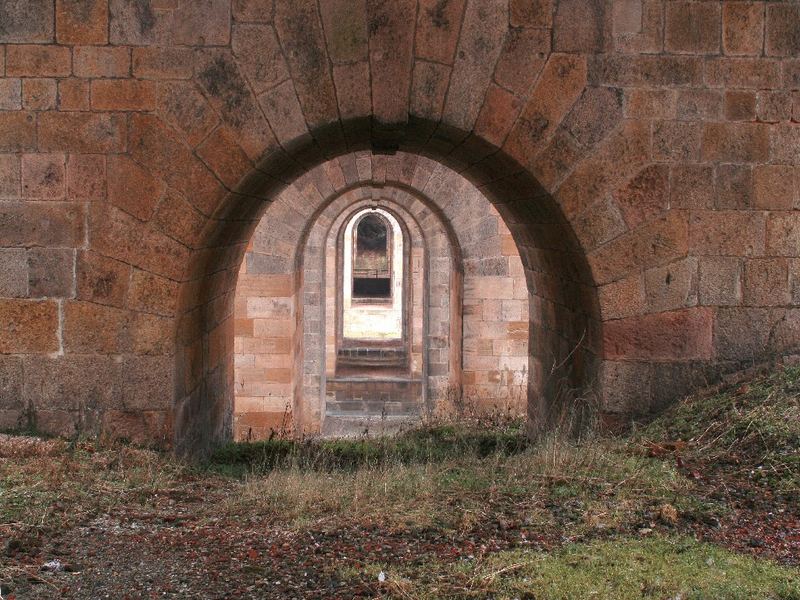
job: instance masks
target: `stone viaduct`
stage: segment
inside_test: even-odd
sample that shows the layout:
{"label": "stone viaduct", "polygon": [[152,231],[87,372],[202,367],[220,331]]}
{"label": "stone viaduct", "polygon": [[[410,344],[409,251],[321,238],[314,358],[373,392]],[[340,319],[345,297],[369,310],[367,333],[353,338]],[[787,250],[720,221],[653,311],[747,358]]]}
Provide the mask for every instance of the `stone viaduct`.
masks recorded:
{"label": "stone viaduct", "polygon": [[[54,434],[100,433],[197,453],[232,435],[235,288],[242,261],[263,214],[269,227],[309,228],[318,208],[355,189],[389,190],[399,207],[403,193],[434,202],[436,195],[476,193],[492,203],[520,260],[528,302],[528,412],[533,429],[543,427],[569,394],[592,394],[610,420],[658,410],[694,386],[744,365],[795,349],[800,339],[800,4],[790,1],[641,0],[0,0],[0,429],[31,425]],[[465,204],[463,209],[437,212],[441,227],[459,229],[457,216],[478,206]],[[283,196],[296,211],[268,216]]]}

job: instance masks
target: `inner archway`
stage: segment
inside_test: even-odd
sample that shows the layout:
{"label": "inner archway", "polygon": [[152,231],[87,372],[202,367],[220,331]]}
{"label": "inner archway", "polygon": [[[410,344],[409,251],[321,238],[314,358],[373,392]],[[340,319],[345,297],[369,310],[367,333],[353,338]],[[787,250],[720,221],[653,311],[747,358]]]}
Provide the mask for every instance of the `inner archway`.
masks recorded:
{"label": "inner archway", "polygon": [[[404,153],[387,157],[359,151],[324,163],[302,176],[268,206],[247,251],[238,287],[258,289],[247,268],[257,263],[279,271],[262,274],[291,295],[270,299],[269,306],[284,306],[288,300],[296,307],[291,316],[295,334],[284,343],[286,358],[262,357],[276,365],[289,365],[296,375],[285,379],[282,398],[261,400],[263,415],[236,415],[237,438],[260,437],[272,430],[318,433],[325,418],[326,397],[333,391],[327,384],[335,380],[343,331],[336,322],[341,305],[323,300],[336,298],[336,289],[319,289],[320,282],[337,271],[343,284],[342,255],[334,261],[324,247],[338,237],[337,248],[344,248],[345,225],[381,205],[395,215],[403,211],[403,230],[421,228],[426,249],[420,260],[434,269],[421,268],[426,286],[436,291],[418,296],[426,299],[417,319],[404,315],[409,339],[422,342],[408,349],[408,365],[416,365],[403,375],[412,386],[424,380],[421,390],[426,410],[443,410],[447,403],[467,401],[484,410],[527,410],[529,393],[540,393],[553,383],[540,377],[542,371],[530,334],[547,335],[542,315],[532,315],[528,310],[546,305],[547,297],[531,300],[523,257],[508,226],[482,191],[447,167],[423,157]],[[253,357],[236,355],[237,373],[247,373]],[[241,326],[247,318],[235,317],[235,322]],[[541,248],[542,257],[554,250]],[[248,305],[237,300],[237,310]],[[241,382],[236,374],[237,394]]]}

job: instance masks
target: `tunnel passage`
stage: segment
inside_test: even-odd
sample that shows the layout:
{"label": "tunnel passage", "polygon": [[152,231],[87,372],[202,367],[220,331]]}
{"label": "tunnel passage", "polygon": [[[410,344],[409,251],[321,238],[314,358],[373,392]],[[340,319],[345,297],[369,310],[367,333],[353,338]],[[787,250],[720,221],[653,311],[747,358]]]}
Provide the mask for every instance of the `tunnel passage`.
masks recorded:
{"label": "tunnel passage", "polygon": [[[339,253],[321,251],[333,239],[341,240],[341,222],[337,231],[335,218],[346,219],[346,207],[363,202],[409,213],[408,231],[421,230],[426,247],[446,249],[436,268],[427,268],[427,293],[417,328],[418,348],[411,341],[409,365],[419,352],[420,409],[443,410],[449,402],[468,400],[479,407],[528,412],[540,427],[547,421],[547,412],[530,408],[532,398],[546,406],[565,382],[577,389],[594,367],[597,339],[590,288],[570,234],[546,206],[522,216],[537,224],[514,221],[514,198],[542,192],[540,186],[526,191],[519,176],[508,182],[505,220],[483,191],[447,166],[416,154],[400,152],[388,157],[365,151],[346,154],[312,168],[282,189],[253,223],[252,240],[238,238],[234,246],[214,252],[230,261],[226,269],[213,272],[220,293],[205,304],[223,312],[207,338],[218,359],[199,381],[214,385],[214,399],[226,398],[226,421],[233,424],[234,389],[240,393],[242,411],[236,415],[236,436],[267,436],[272,429],[318,432],[324,422],[330,382],[337,388],[336,362],[342,362],[338,346],[331,361],[331,340],[341,339],[341,330],[336,328],[336,312],[322,324],[323,311],[338,306],[316,287],[324,279],[328,260]],[[290,334],[281,339],[256,339],[256,307],[267,307],[259,328],[285,325]],[[257,372],[271,373],[283,380],[257,384]],[[244,258],[236,291],[236,259]],[[244,350],[258,347],[266,353],[258,357]],[[240,360],[238,388],[233,358]],[[281,355],[270,367],[270,351]],[[414,334],[414,315],[406,329]],[[571,364],[557,364],[570,354]],[[238,324],[237,350],[232,342]],[[407,384],[416,385],[414,372]],[[437,256],[428,251],[427,263]],[[263,396],[252,393],[260,385]]]}
{"label": "tunnel passage", "polygon": [[[368,171],[417,162],[429,172],[434,185],[370,178],[351,183],[325,200],[303,188],[281,196],[265,211],[245,254],[235,300],[235,375],[234,427],[237,438],[252,439],[280,432],[350,434],[401,427],[425,415],[451,417],[458,414],[495,412],[517,417],[527,411],[529,355],[528,291],[519,253],[505,222],[479,190],[448,169],[429,160],[409,155],[377,158],[365,151],[330,161],[317,168],[322,173],[340,173],[352,161],[370,164]],[[383,254],[358,263],[357,227],[371,216],[380,233]],[[351,282],[363,274],[385,277],[392,284],[388,296],[357,297]],[[299,204],[320,207],[309,217],[291,209]]]}

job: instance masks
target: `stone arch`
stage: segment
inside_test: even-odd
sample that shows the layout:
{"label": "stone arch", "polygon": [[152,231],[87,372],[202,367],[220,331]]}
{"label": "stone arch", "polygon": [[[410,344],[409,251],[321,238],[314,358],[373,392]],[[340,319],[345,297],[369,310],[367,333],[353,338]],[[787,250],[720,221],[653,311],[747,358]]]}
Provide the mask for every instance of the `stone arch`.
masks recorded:
{"label": "stone arch", "polygon": [[[542,353],[535,358],[538,364],[558,364],[557,356],[565,356],[570,352],[580,354],[597,352],[595,309],[585,261],[581,267],[581,253],[576,249],[576,242],[563,220],[557,217],[555,204],[532,178],[523,177],[517,169],[510,175],[482,185],[479,192],[493,199],[514,236],[526,269],[529,285],[538,280],[537,286],[538,301],[549,308],[546,315],[550,322],[537,323],[537,327],[561,339],[556,348],[540,339],[533,351]],[[363,159],[398,170],[407,162],[409,182],[399,182],[408,187],[415,175],[421,176],[414,161],[428,169],[429,185],[442,187],[462,180],[461,186],[469,186],[461,176],[449,169],[437,169],[435,161],[402,152],[399,156],[374,158],[371,154],[362,155]],[[230,226],[252,231],[256,217],[260,217],[259,204],[244,198],[243,205],[236,209],[238,219],[226,223],[220,218],[220,227]],[[231,253],[242,252],[246,234],[238,233],[225,251],[217,249],[216,265],[212,268],[214,279],[218,281],[224,276],[224,265],[231,266]],[[535,193],[539,207],[534,211],[520,212],[521,200]],[[309,187],[312,178],[319,177],[324,168],[310,170],[298,179],[300,187]],[[578,366],[577,371],[587,371],[575,376],[580,380],[594,367],[586,359],[572,362]],[[539,423],[543,423],[546,412],[540,408],[533,411]],[[569,266],[563,271],[552,274],[560,260]],[[242,219],[240,210],[253,210],[251,219]],[[537,237],[542,242],[538,248],[534,243]],[[252,178],[248,183],[249,189],[254,189]],[[224,303],[218,296],[213,304]],[[243,196],[232,196],[241,203]],[[265,182],[274,184],[273,180],[265,177]],[[532,229],[538,229],[537,235],[531,235]],[[317,179],[315,185],[326,186]],[[216,336],[223,337],[227,333],[219,332]],[[573,312],[568,318],[565,312]],[[568,285],[569,291],[561,288]],[[525,188],[526,183],[533,187]],[[575,352],[576,345],[581,347]]]}
{"label": "stone arch", "polygon": [[[383,198],[383,203],[395,210],[404,211],[408,216],[407,222],[421,232],[426,248],[426,256],[430,259],[446,260],[452,268],[451,275],[453,281],[449,281],[445,293],[453,293],[451,314],[437,317],[444,326],[456,328],[451,330],[451,338],[459,337],[461,292],[463,277],[463,265],[460,245],[456,234],[448,222],[439,212],[436,203],[417,191],[396,187],[394,183],[385,180],[378,189],[370,182],[359,182],[326,200],[309,224],[305,234],[309,240],[313,231],[318,230],[322,236],[326,230],[333,231],[335,220],[323,223],[325,214],[330,212],[341,215],[352,207],[373,203],[379,198]],[[449,361],[458,368],[460,349],[452,348],[458,354]],[[302,248],[302,240],[297,248]],[[358,193],[364,191],[363,197]],[[431,243],[435,240],[439,241],[435,244]],[[458,373],[453,374],[458,379]]]}

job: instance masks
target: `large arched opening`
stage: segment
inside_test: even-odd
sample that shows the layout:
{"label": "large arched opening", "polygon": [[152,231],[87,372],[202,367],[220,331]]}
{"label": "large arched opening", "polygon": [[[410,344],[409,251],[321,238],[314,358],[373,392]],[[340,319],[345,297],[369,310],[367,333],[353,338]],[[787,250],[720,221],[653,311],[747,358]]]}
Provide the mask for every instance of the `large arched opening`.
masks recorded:
{"label": "large arched opening", "polygon": [[[528,330],[528,415],[533,429],[547,428],[555,408],[570,392],[585,393],[595,382],[600,337],[597,301],[585,256],[555,201],[530,174],[499,150],[487,158],[481,151],[476,163],[465,168],[462,155],[457,162],[450,154],[431,159],[419,150],[388,155],[367,151],[350,152],[305,169],[284,154],[268,159],[244,177],[239,193],[229,193],[218,210],[203,251],[196,254],[193,269],[194,279],[184,284],[178,354],[177,400],[175,418],[176,445],[191,451],[230,437],[233,429],[234,351],[234,300],[238,269],[250,238],[268,207],[286,204],[275,223],[285,236],[287,222],[301,235],[313,215],[334,195],[354,185],[367,169],[369,182],[439,197],[435,207],[449,223],[478,213],[468,199],[492,203],[507,228],[522,264],[530,319]],[[479,227],[470,234],[477,253],[485,233]],[[307,140],[305,147],[320,150],[317,140]],[[286,179],[279,180],[269,175],[279,171],[279,164]],[[349,181],[346,172],[355,166]],[[447,163],[461,168],[460,174]],[[476,263],[473,268],[490,268]]]}

